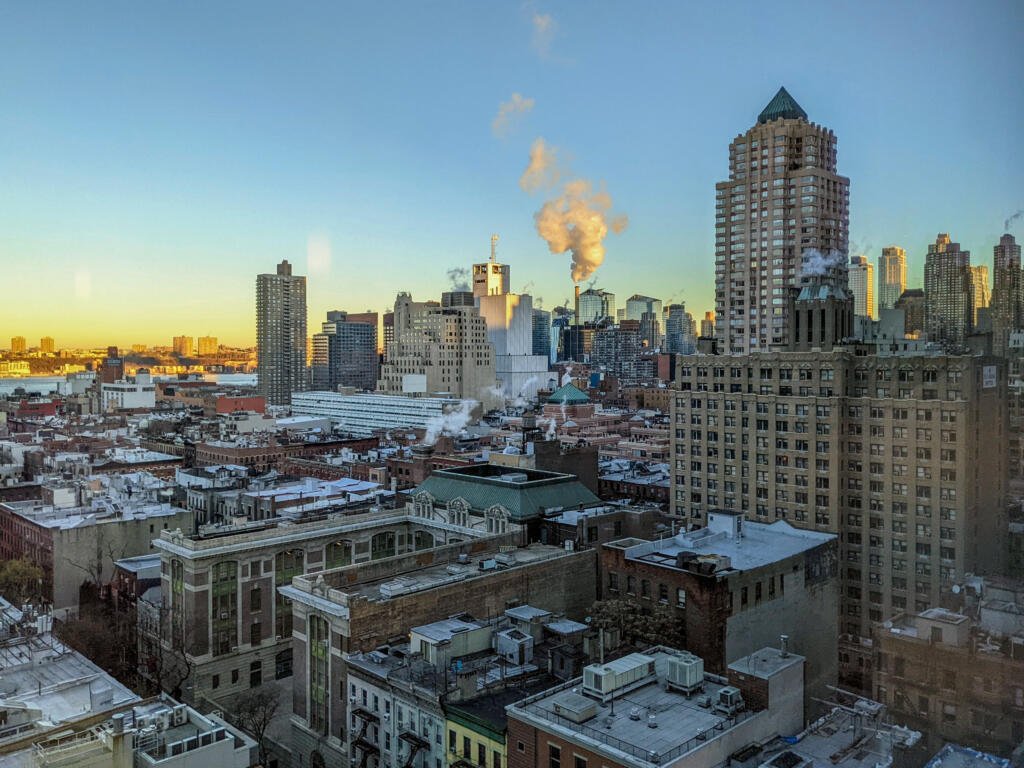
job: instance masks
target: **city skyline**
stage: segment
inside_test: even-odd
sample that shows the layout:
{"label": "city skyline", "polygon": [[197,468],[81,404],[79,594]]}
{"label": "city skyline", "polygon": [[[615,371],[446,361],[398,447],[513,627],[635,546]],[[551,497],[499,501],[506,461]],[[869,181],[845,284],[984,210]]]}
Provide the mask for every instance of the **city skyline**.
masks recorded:
{"label": "city skyline", "polygon": [[[605,187],[630,226],[610,238],[594,285],[622,295],[659,293],[665,302],[682,299],[696,316],[714,306],[714,185],[727,171],[728,141],[749,129],[778,88],[784,85],[814,121],[836,131],[842,173],[850,178],[850,253],[876,259],[892,243],[907,249],[908,286],[921,286],[926,245],[945,231],[988,264],[1006,218],[1021,207],[1015,128],[1024,112],[1010,65],[982,52],[1018,50],[1011,37],[1023,10],[995,2],[991,13],[975,14],[950,3],[930,7],[927,15],[877,4],[873,14],[827,9],[811,18],[796,5],[777,9],[635,9],[612,25],[613,5],[413,8],[387,21],[351,8],[340,32],[337,11],[314,7],[269,27],[266,7],[252,5],[243,19],[210,8],[194,26],[149,8],[128,19],[102,9],[65,9],[59,33],[53,8],[9,7],[0,37],[9,55],[8,111],[19,116],[0,123],[0,161],[11,171],[0,193],[9,217],[0,233],[0,256],[20,290],[0,308],[4,334],[58,338],[63,346],[158,344],[190,327],[217,335],[226,345],[255,345],[251,275],[288,258],[309,280],[309,315],[316,322],[327,310],[385,311],[402,289],[418,300],[439,299],[449,269],[485,260],[491,232],[500,233],[499,257],[548,309],[572,296],[568,254],[551,255],[532,218],[545,199],[518,187],[533,141],[543,137],[577,175]],[[705,71],[704,63],[727,43],[766,63],[753,72],[738,63]],[[802,45],[782,46],[756,35],[758,17],[769,15]],[[962,57],[929,57],[930,42],[956,28]],[[863,61],[857,51],[869,39],[890,55]],[[371,46],[383,24],[394,47]],[[176,56],[185,44],[195,54],[181,67]],[[500,39],[474,32],[488,27],[508,31]],[[91,23],[70,23],[86,12]]]}

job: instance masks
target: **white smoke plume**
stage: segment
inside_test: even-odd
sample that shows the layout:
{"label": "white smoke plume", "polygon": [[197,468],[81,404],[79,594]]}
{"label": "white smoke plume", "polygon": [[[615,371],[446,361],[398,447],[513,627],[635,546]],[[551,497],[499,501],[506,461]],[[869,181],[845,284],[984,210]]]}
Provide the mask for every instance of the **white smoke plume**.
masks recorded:
{"label": "white smoke plume", "polygon": [[548,146],[543,138],[537,138],[530,147],[528,164],[520,179],[519,184],[521,188],[528,193],[532,193],[542,188],[549,188],[558,183],[561,173],[558,161],[556,148]]}
{"label": "white smoke plume", "polygon": [[845,257],[839,251],[831,250],[824,254],[816,249],[809,249],[803,253],[803,260],[801,273],[803,277],[826,276],[836,270],[845,268],[846,264]]}
{"label": "white smoke plume", "polygon": [[572,365],[568,365],[561,379],[561,385],[563,386],[571,382],[571,374],[573,367]]}
{"label": "white smoke plume", "polygon": [[1011,224],[1012,224],[1017,220],[1024,216],[1024,210],[1018,210],[1013,214],[1008,217],[1004,222],[1004,227],[1003,229],[1004,233],[1008,233]]}
{"label": "white smoke plume", "polygon": [[492,122],[492,134],[498,138],[505,138],[533,108],[535,103],[534,98],[524,97],[518,93],[513,93],[509,101],[500,103],[497,115]]}
{"label": "white smoke plume", "polygon": [[449,412],[430,418],[427,423],[424,444],[433,445],[439,437],[445,434],[457,436],[470,422],[472,418],[472,412],[478,404],[475,400],[463,400],[457,407]]}
{"label": "white smoke plume", "polygon": [[546,420],[547,425],[545,433],[545,440],[551,440],[555,438],[557,434],[557,423],[555,418],[551,417],[549,420],[542,419],[538,419],[538,426],[543,425]]}
{"label": "white smoke plume", "polygon": [[534,307],[538,309],[543,309],[544,303],[544,298],[541,296],[536,296],[533,301]]}
{"label": "white smoke plume", "polygon": [[522,288],[520,292],[522,294],[528,294],[529,292],[535,285],[533,281],[528,281]]}
{"label": "white smoke plume", "polygon": [[307,240],[307,274],[312,275],[320,275],[329,273],[331,265],[331,241],[325,234],[311,234]]}
{"label": "white smoke plume", "polygon": [[533,30],[532,35],[532,45],[534,49],[542,58],[546,58],[550,53],[552,43],[557,30],[557,23],[553,17],[549,14],[534,13],[531,20]]}
{"label": "white smoke plume", "polygon": [[446,275],[451,287],[451,291],[470,291],[469,276],[469,269],[461,267],[454,267],[447,270]]}
{"label": "white smoke plume", "polygon": [[526,397],[527,390],[538,382],[538,376],[530,376],[523,384],[520,388],[518,395],[513,399],[512,406],[518,408],[524,408],[528,405],[528,401]]}

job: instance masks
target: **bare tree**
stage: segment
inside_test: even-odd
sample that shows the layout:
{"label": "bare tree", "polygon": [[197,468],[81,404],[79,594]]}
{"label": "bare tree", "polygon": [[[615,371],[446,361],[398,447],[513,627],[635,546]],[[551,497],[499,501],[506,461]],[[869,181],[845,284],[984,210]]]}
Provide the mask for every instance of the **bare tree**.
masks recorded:
{"label": "bare tree", "polygon": [[149,679],[156,691],[165,691],[180,701],[182,685],[191,677],[195,665],[188,652],[193,636],[191,629],[185,627],[182,616],[173,614],[169,607],[140,599],[138,603],[140,648],[139,653],[140,672]]}
{"label": "bare tree", "polygon": [[593,627],[608,630],[618,629],[624,641],[631,644],[664,645],[677,648],[682,646],[684,637],[680,620],[670,606],[659,604],[648,610],[629,600],[609,600],[596,602],[593,607]]}
{"label": "bare tree", "polygon": [[256,688],[241,693],[234,699],[234,713],[233,718],[238,725],[253,735],[258,744],[261,764],[266,764],[267,760],[265,745],[266,732],[276,713],[280,703],[278,698],[273,691],[263,688]]}

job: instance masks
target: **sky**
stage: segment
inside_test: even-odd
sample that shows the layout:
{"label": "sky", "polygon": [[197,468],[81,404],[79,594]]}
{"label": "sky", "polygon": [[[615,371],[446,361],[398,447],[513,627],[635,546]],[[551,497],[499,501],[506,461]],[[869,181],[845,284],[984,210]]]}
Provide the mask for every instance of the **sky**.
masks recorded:
{"label": "sky", "polygon": [[[783,84],[811,117],[837,133],[839,172],[851,178],[850,249],[876,259],[883,245],[900,244],[908,251],[909,284],[920,285],[927,244],[944,231],[988,265],[1006,217],[1024,207],[1022,2],[821,3],[433,2],[331,3],[188,2],[0,3],[0,313],[0,347],[13,335],[56,337],[58,346],[169,344],[173,335],[215,335],[228,344],[255,343],[255,276],[287,258],[308,280],[310,333],[329,309],[385,311],[400,290],[435,300],[448,286],[446,271],[488,258],[491,233],[499,233],[498,258],[511,265],[513,290],[529,289],[548,309],[572,295],[571,256],[551,253],[535,229],[534,215],[561,187],[527,193],[519,184],[535,139],[557,149],[564,180],[581,178],[607,193],[610,214],[628,216],[626,230],[605,237],[606,259],[591,279],[623,300],[634,292],[683,301],[696,317],[713,308],[714,183],[727,177],[728,148]],[[1024,220],[1010,228],[1024,240]]]}

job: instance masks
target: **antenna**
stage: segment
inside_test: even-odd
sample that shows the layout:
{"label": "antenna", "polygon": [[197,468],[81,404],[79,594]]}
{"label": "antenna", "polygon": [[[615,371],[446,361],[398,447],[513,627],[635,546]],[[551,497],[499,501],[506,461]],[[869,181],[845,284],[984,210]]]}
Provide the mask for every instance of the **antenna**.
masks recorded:
{"label": "antenna", "polygon": [[496,249],[499,238],[498,234],[492,234],[491,239],[491,246],[490,259],[491,263],[495,263],[496,259]]}

